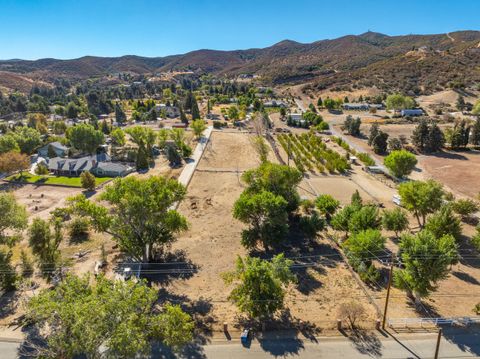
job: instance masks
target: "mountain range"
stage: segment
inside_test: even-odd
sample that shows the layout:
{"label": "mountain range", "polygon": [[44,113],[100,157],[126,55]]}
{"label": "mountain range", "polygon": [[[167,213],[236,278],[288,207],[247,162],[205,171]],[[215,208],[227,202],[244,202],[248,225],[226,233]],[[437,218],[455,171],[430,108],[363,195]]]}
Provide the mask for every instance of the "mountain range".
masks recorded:
{"label": "mountain range", "polygon": [[199,73],[232,76],[243,74],[255,74],[261,76],[264,81],[272,84],[308,82],[312,87],[320,89],[334,87],[365,87],[370,86],[413,93],[428,93],[448,87],[467,86],[480,82],[480,31],[460,31],[446,34],[390,36],[374,32],[369,32],[359,35],[350,35],[330,40],[322,40],[307,44],[286,40],[265,48],[229,51],[209,50],[197,50],[185,54],[151,58],[130,55],[119,57],[103,57],[87,56],[70,60],[61,60],[50,58],[35,60],[8,60],[0,61],[0,85],[9,88],[17,81],[27,87],[36,82],[50,83],[57,78],[82,79],[110,75],[120,72],[130,72],[136,74],[147,74],[177,70],[190,70]]}

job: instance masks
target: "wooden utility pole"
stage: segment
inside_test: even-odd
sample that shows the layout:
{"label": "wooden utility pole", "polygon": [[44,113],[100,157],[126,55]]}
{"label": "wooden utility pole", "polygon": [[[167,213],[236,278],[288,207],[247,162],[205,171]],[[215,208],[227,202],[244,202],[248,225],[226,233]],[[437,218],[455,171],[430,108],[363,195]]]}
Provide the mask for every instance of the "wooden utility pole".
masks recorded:
{"label": "wooden utility pole", "polygon": [[393,274],[394,260],[394,254],[392,254],[390,267],[389,274],[387,292],[384,309],[384,311],[382,323],[382,330],[385,330],[386,320],[390,294],[391,287]]}
{"label": "wooden utility pole", "polygon": [[442,335],[442,329],[439,329],[438,334],[436,346],[434,359],[438,359],[439,355],[439,351],[440,343]]}

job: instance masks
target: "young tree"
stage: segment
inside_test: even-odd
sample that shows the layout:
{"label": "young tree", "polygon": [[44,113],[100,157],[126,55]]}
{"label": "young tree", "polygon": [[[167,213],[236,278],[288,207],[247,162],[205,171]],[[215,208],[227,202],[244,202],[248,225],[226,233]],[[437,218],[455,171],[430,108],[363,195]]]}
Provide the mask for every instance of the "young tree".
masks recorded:
{"label": "young tree", "polygon": [[327,220],[328,222],[331,218],[339,207],[340,206],[340,202],[338,201],[330,195],[326,194],[321,194],[323,195],[318,196],[315,202],[316,207],[317,207],[321,214],[323,214]]}
{"label": "young tree", "polygon": [[109,233],[119,245],[120,249],[139,261],[150,262],[155,254],[162,254],[164,247],[174,241],[176,234],[188,228],[186,218],[170,207],[175,203],[182,200],[185,196],[186,190],[184,186],[175,180],[162,177],[152,176],[146,179],[142,179],[135,177],[118,178],[110,185],[106,187],[100,198],[110,204],[109,208],[93,202],[80,195],[71,199],[72,209],[78,214],[90,217],[94,228],[99,231]]}
{"label": "young tree", "polygon": [[388,139],[389,135],[385,132],[379,130],[377,134],[372,140],[372,147],[375,153],[378,154],[384,154],[387,150],[388,143]]}
{"label": "young tree", "polygon": [[112,140],[112,144],[116,146],[124,146],[126,142],[125,133],[122,129],[117,127],[110,132],[110,136]]}
{"label": "young tree", "polygon": [[437,239],[445,235],[450,235],[454,237],[457,241],[460,239],[462,230],[461,226],[460,219],[455,216],[452,209],[452,206],[448,205],[443,205],[442,207],[428,218],[425,225],[425,230],[430,231]]}
{"label": "young tree", "polygon": [[360,131],[361,121],[360,117],[354,118],[350,115],[348,115],[345,120],[344,123],[341,128],[343,132],[344,131],[348,133],[347,134],[354,136],[360,136],[361,132]]}
{"label": "young tree", "polygon": [[34,219],[29,229],[29,244],[33,253],[38,259],[40,263],[40,266],[45,277],[51,277],[60,259],[61,255],[58,248],[63,239],[62,231],[62,222],[58,219],[53,219],[52,221],[54,225],[54,233],[52,233],[49,222],[39,218],[34,218]]}
{"label": "young tree", "polygon": [[438,238],[433,234],[427,231],[422,231],[415,235],[407,234],[402,236],[399,246],[404,269],[395,271],[394,276],[394,282],[396,286],[406,291],[411,297],[414,296],[417,303],[420,303],[421,298],[429,295],[431,292],[436,290],[436,283],[448,276],[450,265],[458,262],[458,255],[457,246],[453,237],[448,235]]}
{"label": "young tree", "polygon": [[9,152],[17,152],[21,151],[14,136],[8,133],[7,134],[0,136],[0,154],[6,153]]}
{"label": "young tree", "polygon": [[342,231],[345,232],[345,236],[348,236],[349,230],[349,226],[350,220],[352,216],[358,209],[358,207],[350,205],[343,208],[336,212],[335,214],[332,218],[330,223],[332,227],[333,228],[338,231]]}
{"label": "young tree", "polygon": [[471,144],[475,146],[480,146],[480,118],[477,118],[471,128],[470,141]]}
{"label": "young tree", "polygon": [[436,211],[442,207],[444,191],[441,184],[432,180],[426,181],[412,181],[399,184],[398,191],[401,197],[401,203],[407,210],[413,213],[417,220],[420,227],[422,228],[425,224],[425,219],[427,215]]}
{"label": "young tree", "polygon": [[290,213],[298,208],[300,201],[300,197],[296,189],[303,177],[300,171],[294,168],[269,162],[266,162],[261,164],[258,168],[246,171],[242,176],[242,180],[246,183],[247,187],[245,191],[252,193],[258,193],[264,190],[283,197],[288,202],[287,211]]}
{"label": "young tree", "polygon": [[459,111],[463,112],[464,108],[465,110],[466,104],[464,98],[462,95],[459,95],[456,102],[456,107]]}
{"label": "young tree", "polygon": [[451,208],[452,206],[453,211],[461,216],[462,220],[466,220],[468,217],[476,212],[480,209],[480,207],[476,201],[469,199],[459,199],[451,203]]}
{"label": "young tree", "polygon": [[278,243],[284,239],[288,231],[288,222],[287,201],[281,196],[264,190],[257,193],[243,192],[238,200],[235,202],[233,210],[233,217],[241,221],[250,225],[250,228],[242,231],[242,245],[249,249],[255,248],[259,241],[266,248]]}
{"label": "young tree", "polygon": [[17,278],[15,267],[11,263],[12,254],[13,254],[11,250],[5,250],[0,247],[0,290],[5,291],[9,291],[15,289],[15,282]]}
{"label": "young tree", "polygon": [[86,124],[81,124],[76,126],[70,127],[67,130],[66,136],[69,140],[73,147],[78,150],[90,154],[94,154],[99,146],[104,143],[104,135],[100,130],[95,130],[93,126]]}
{"label": "young tree", "polygon": [[181,310],[180,307],[167,304],[159,314],[155,313],[156,290],[147,286],[144,282],[136,283],[132,280],[123,282],[109,280],[101,276],[92,284],[88,276],[80,278],[69,274],[66,279],[53,289],[45,289],[29,301],[27,307],[27,318],[32,321],[39,333],[44,335],[47,347],[39,347],[37,355],[44,357],[71,358],[75,357],[100,358],[106,347],[110,355],[120,358],[131,358],[139,356],[149,356],[153,341],[158,341],[177,350],[192,340],[194,325],[192,318]]}
{"label": "young tree", "polygon": [[408,228],[408,219],[406,214],[401,208],[396,208],[392,210],[384,210],[382,217],[382,225],[384,229],[395,232],[395,237],[398,238],[400,233]]}
{"label": "young tree", "polygon": [[263,136],[254,136],[249,138],[252,146],[257,154],[262,164],[268,161],[268,155],[270,151],[270,148]]}
{"label": "young tree", "polygon": [[351,216],[349,222],[349,229],[351,233],[356,233],[364,230],[371,229],[377,229],[381,227],[381,220],[379,217],[378,209],[376,206],[369,205],[358,208]]}
{"label": "young tree", "polygon": [[23,126],[17,128],[13,134],[14,137],[22,153],[29,155],[33,154],[35,151],[42,143],[41,135],[39,131],[29,127]]}
{"label": "young tree", "polygon": [[270,261],[258,258],[248,257],[244,259],[238,257],[235,270],[224,274],[224,281],[229,285],[233,283],[235,287],[230,294],[229,297],[237,306],[242,312],[246,313],[252,318],[263,320],[270,317],[284,307],[285,288],[288,284],[295,281],[295,277],[292,273],[290,269],[293,262],[284,258],[283,253],[276,256]]}
{"label": "young tree", "polygon": [[94,175],[87,171],[85,171],[81,173],[80,177],[82,188],[83,188],[89,191],[94,191],[96,186],[96,179]]}
{"label": "young tree", "polygon": [[2,214],[0,217],[0,245],[5,245],[9,247],[13,246],[21,237],[21,231],[27,227],[27,213],[25,207],[17,203],[17,202],[13,194],[8,192],[0,193],[0,213]]}
{"label": "young tree", "polygon": [[424,150],[427,152],[436,152],[440,151],[443,147],[445,143],[445,137],[443,133],[437,124],[438,123],[432,122],[429,127],[428,134],[424,144]]}
{"label": "young tree", "polygon": [[338,317],[342,320],[347,320],[349,325],[352,330],[356,328],[357,322],[363,319],[366,315],[366,310],[362,304],[354,301],[343,303],[339,306],[338,313]]}
{"label": "young tree", "polygon": [[399,151],[403,149],[403,145],[402,141],[398,138],[390,138],[388,141],[388,150],[392,152],[393,151]]}
{"label": "young tree", "polygon": [[480,100],[478,100],[475,104],[472,110],[472,114],[476,115],[480,115]]}
{"label": "young tree", "polygon": [[372,264],[372,257],[378,255],[384,248],[386,240],[377,229],[367,229],[353,234],[344,242],[342,243],[342,247],[346,250],[347,256],[353,267],[357,270],[359,269],[361,265],[368,267]]}
{"label": "young tree", "polygon": [[23,175],[23,171],[30,168],[30,160],[29,156],[20,153],[15,151],[11,151],[6,153],[0,154],[0,173],[4,173],[8,174],[19,171],[21,178]]}
{"label": "young tree", "polygon": [[116,102],[115,107],[115,119],[117,123],[121,125],[125,123],[127,119],[126,116],[126,115],[120,103],[118,102]]}
{"label": "young tree", "polygon": [[204,120],[198,119],[193,121],[192,122],[190,125],[194,133],[194,134],[198,141],[207,127]]}
{"label": "young tree", "polygon": [[417,164],[417,160],[415,156],[411,153],[405,150],[398,151],[392,151],[384,160],[384,164],[389,170],[392,175],[400,179],[404,178],[410,174]]}
{"label": "young tree", "polygon": [[375,137],[377,137],[380,132],[380,130],[378,122],[376,122],[372,124],[370,128],[368,140],[368,145],[371,146],[373,145],[373,140],[374,142]]}
{"label": "young tree", "polygon": [[321,97],[319,97],[317,101],[317,106],[318,108],[322,108],[323,106],[323,102]]}

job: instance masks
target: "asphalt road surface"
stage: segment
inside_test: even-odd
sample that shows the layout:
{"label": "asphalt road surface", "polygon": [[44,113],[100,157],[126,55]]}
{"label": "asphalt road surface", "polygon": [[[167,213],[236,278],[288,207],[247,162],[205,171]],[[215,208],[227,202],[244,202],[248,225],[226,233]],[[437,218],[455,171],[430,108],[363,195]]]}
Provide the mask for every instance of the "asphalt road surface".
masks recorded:
{"label": "asphalt road surface", "polygon": [[[380,334],[365,334],[360,337],[352,338],[339,337],[310,339],[282,338],[275,338],[253,341],[249,347],[245,347],[240,344],[238,339],[230,342],[218,341],[202,346],[193,346],[183,355],[174,356],[161,351],[156,353],[151,357],[166,359],[172,358],[205,359],[256,359],[289,357],[302,359],[343,358],[386,358],[390,359],[411,358],[433,358],[435,352],[436,334],[411,334],[392,337],[385,337]],[[480,332],[478,328],[467,333],[460,333],[454,329],[445,331],[440,346],[439,358],[474,358],[480,356]],[[20,343],[0,342],[0,359],[10,359],[17,358],[17,349]]]}

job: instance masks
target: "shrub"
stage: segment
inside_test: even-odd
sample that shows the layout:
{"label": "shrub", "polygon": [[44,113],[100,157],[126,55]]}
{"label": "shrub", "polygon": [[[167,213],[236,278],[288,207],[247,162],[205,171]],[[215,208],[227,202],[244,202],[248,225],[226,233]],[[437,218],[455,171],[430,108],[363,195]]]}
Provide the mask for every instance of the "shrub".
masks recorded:
{"label": "shrub", "polygon": [[95,190],[96,183],[95,176],[89,172],[88,171],[84,171],[80,176],[81,184],[84,189],[91,191]]}
{"label": "shrub", "polygon": [[356,323],[360,320],[364,318],[366,314],[366,311],[362,304],[354,301],[349,302],[341,304],[338,311],[338,315],[339,319],[343,320],[347,320],[352,330],[356,328]]}
{"label": "shrub", "polygon": [[70,222],[69,227],[69,232],[71,239],[82,239],[88,237],[88,234],[90,226],[90,222],[88,218],[80,217],[76,217]]}
{"label": "shrub", "polygon": [[375,162],[373,158],[367,153],[357,153],[357,156],[361,162],[365,164],[367,166],[374,166],[375,164]]}
{"label": "shrub", "polygon": [[37,165],[35,169],[35,173],[38,175],[45,175],[49,174],[49,172],[48,168],[45,164],[41,163]]}

